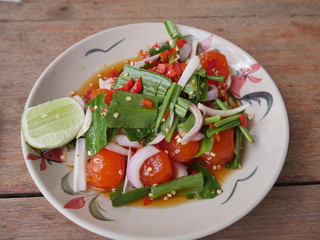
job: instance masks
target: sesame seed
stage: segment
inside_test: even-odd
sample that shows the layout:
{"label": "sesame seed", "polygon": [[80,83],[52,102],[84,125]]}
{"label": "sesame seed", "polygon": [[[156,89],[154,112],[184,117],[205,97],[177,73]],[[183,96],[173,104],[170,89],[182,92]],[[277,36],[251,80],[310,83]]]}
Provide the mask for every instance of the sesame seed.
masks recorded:
{"label": "sesame seed", "polygon": [[221,165],[219,163],[217,166],[217,169],[221,169]]}
{"label": "sesame seed", "polygon": [[131,96],[127,96],[126,99],[126,101],[132,101],[132,97]]}
{"label": "sesame seed", "polygon": [[213,170],[216,170],[217,168],[216,164],[215,166],[214,164],[212,167]]}
{"label": "sesame seed", "polygon": [[168,128],[166,128],[165,131],[167,133],[169,133],[170,129]]}
{"label": "sesame seed", "polygon": [[154,196],[152,195],[154,194],[150,193],[147,195],[151,198]]}
{"label": "sesame seed", "polygon": [[161,49],[158,47],[154,49],[157,51],[159,51]]}
{"label": "sesame seed", "polygon": [[212,68],[212,72],[213,72],[217,69],[214,68]]}
{"label": "sesame seed", "polygon": [[170,197],[168,198],[172,197],[172,194],[171,193],[167,193],[167,197]]}
{"label": "sesame seed", "polygon": [[169,153],[168,150],[165,150],[165,153],[168,154]]}
{"label": "sesame seed", "polygon": [[176,140],[181,137],[178,135],[176,135],[175,138]]}
{"label": "sesame seed", "polygon": [[91,87],[94,85],[91,83],[88,85]]}
{"label": "sesame seed", "polygon": [[92,154],[90,150],[86,153],[90,156],[92,155]]}
{"label": "sesame seed", "polygon": [[177,143],[180,143],[182,139],[180,137],[177,139]]}
{"label": "sesame seed", "polygon": [[111,191],[114,192],[117,190],[114,188],[112,188]]}
{"label": "sesame seed", "polygon": [[192,91],[190,91],[189,94],[192,95],[195,93]]}
{"label": "sesame seed", "polygon": [[222,192],[222,190],[221,189],[217,189],[216,193],[217,191],[217,194],[221,194]]}
{"label": "sesame seed", "polygon": [[97,75],[98,77],[102,77],[102,75],[100,74]]}
{"label": "sesame seed", "polygon": [[81,155],[79,154],[75,155],[78,157]]}
{"label": "sesame seed", "polygon": [[151,172],[153,170],[152,167],[148,167],[147,170],[149,172]]}
{"label": "sesame seed", "polygon": [[201,83],[200,86],[202,88],[206,87],[205,86],[205,83]]}
{"label": "sesame seed", "polygon": [[172,192],[171,190],[171,194],[174,195],[176,194],[176,191],[173,190]]}
{"label": "sesame seed", "polygon": [[129,76],[129,73],[124,73],[124,76]]}
{"label": "sesame seed", "polygon": [[96,110],[98,108],[96,104],[93,109],[94,110]]}
{"label": "sesame seed", "polygon": [[119,175],[122,175],[123,173],[123,171],[121,169],[118,171]]}
{"label": "sesame seed", "polygon": [[166,195],[163,199],[165,201],[167,201],[169,199]]}
{"label": "sesame seed", "polygon": [[43,114],[42,116],[41,114],[41,118],[46,118],[47,116],[47,114]]}
{"label": "sesame seed", "polygon": [[216,155],[215,153],[211,152],[210,151],[210,155],[213,157],[217,156]]}
{"label": "sesame seed", "polygon": [[195,83],[197,81],[193,80],[192,79],[192,83]]}
{"label": "sesame seed", "polygon": [[165,122],[165,118],[162,118],[161,122]]}
{"label": "sesame seed", "polygon": [[171,74],[171,71],[168,71],[167,74]]}
{"label": "sesame seed", "polygon": [[153,186],[157,186],[159,184],[154,183],[156,184],[151,185]]}
{"label": "sesame seed", "polygon": [[117,112],[115,112],[113,116],[115,117],[113,118],[118,118],[120,114]]}

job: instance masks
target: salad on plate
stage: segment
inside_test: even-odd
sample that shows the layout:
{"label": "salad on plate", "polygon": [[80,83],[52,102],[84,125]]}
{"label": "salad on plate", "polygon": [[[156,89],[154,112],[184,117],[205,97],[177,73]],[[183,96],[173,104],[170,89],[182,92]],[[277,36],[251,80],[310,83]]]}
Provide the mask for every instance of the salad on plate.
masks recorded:
{"label": "salad on plate", "polygon": [[230,92],[231,79],[228,63],[225,55],[212,47],[212,40],[210,36],[201,42],[191,35],[182,36],[170,18],[164,23],[170,37],[167,41],[159,42],[139,52],[134,60],[128,60],[121,70],[110,71],[107,75],[99,74],[98,88],[87,90],[85,94],[56,99],[27,109],[23,113],[21,127],[26,142],[31,146],[38,149],[48,149],[63,148],[61,157],[65,164],[73,168],[73,191],[78,192],[87,191],[89,188],[108,193],[113,206],[118,207],[143,199],[143,205],[148,205],[160,200],[167,201],[178,196],[183,196],[187,199],[211,199],[222,193],[223,187],[216,173],[229,169],[241,168],[240,157],[244,138],[251,143],[255,142],[247,128],[252,116],[245,112],[248,105],[244,105]]}

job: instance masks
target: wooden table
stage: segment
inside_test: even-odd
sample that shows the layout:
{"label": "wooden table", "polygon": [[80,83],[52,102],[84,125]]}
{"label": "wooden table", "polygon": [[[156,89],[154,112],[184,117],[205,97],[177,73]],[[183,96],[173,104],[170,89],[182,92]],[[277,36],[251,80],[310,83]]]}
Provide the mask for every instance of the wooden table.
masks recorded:
{"label": "wooden table", "polygon": [[290,143],[287,158],[282,172],[274,187],[264,200],[248,215],[233,225],[204,239],[302,239],[320,239],[320,117],[320,2],[300,0],[254,1],[245,0],[233,1],[175,1],[171,0],[153,1],[78,0],[72,1],[52,0],[24,0],[19,3],[0,2],[0,79],[1,83],[0,134],[1,157],[0,172],[0,239],[103,239],[103,238],[79,227],[67,219],[54,209],[41,194],[33,182],[25,166],[20,145],[20,120],[24,105],[31,89],[39,75],[55,57],[70,46],[82,39],[101,30],[125,24],[141,22],[162,22],[171,16],[178,23],[192,26],[212,32],[238,45],[250,54],[262,64],[276,83],[285,101],[290,121]]}

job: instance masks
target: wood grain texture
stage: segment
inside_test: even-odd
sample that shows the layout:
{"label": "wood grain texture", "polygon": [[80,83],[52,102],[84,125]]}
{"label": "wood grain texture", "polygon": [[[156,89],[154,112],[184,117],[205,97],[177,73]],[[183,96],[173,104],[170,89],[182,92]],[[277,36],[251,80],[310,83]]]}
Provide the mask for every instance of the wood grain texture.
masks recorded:
{"label": "wood grain texture", "polygon": [[[293,187],[274,187],[263,201],[250,213],[242,219],[229,227],[215,234],[203,238],[203,240],[215,239],[216,240],[252,240],[257,239],[262,240],[279,239],[302,240],[317,240],[320,235],[320,204],[319,200],[320,190],[319,186],[297,186]],[[29,240],[40,239],[52,240],[63,239],[79,240],[84,239],[106,239],[81,228],[70,221],[58,212],[42,197],[34,197],[36,198],[20,199],[21,198],[0,199],[0,239],[6,240],[17,239]]]}

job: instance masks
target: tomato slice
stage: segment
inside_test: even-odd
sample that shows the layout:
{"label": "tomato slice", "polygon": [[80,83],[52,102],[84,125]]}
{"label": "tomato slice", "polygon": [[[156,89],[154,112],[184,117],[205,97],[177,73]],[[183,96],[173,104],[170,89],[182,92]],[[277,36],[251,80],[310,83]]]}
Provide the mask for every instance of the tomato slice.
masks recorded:
{"label": "tomato slice", "polygon": [[110,102],[112,98],[112,91],[108,89],[97,89],[93,91],[91,96],[91,100],[95,99],[95,98],[103,92],[105,97],[104,99],[105,103],[109,106]]}
{"label": "tomato slice", "polygon": [[211,167],[216,165],[225,166],[225,164],[233,159],[234,155],[234,130],[232,129],[228,129],[219,133],[219,137],[215,138],[215,141],[213,146],[210,152],[201,155],[201,158],[205,160],[207,164],[211,165]]}
{"label": "tomato slice", "polygon": [[166,153],[162,151],[160,151],[160,152],[149,158],[145,161],[140,170],[140,179],[142,183],[146,186],[151,186],[155,184],[160,184],[171,180],[173,173],[170,159]]}
{"label": "tomato slice", "polygon": [[180,162],[189,162],[192,158],[194,156],[198,153],[200,147],[200,143],[197,141],[191,141],[184,145],[177,141],[177,138],[180,137],[178,132],[175,132],[172,137],[171,141],[167,143],[164,139],[161,143],[160,141],[159,145],[160,149],[169,151],[168,152],[168,156],[173,160]]}
{"label": "tomato slice", "polygon": [[125,175],[125,158],[121,155],[117,153],[108,150],[103,147],[97,154],[92,157],[87,167],[87,181],[92,187],[105,190],[110,191],[114,188],[117,188]]}
{"label": "tomato slice", "polygon": [[[206,71],[207,75],[210,75],[223,76],[225,80],[228,78],[229,74],[229,69],[227,61],[225,55],[222,54],[216,51],[210,51],[200,54],[200,62],[202,66]],[[208,80],[209,83],[217,83],[217,81],[212,80]]]}

